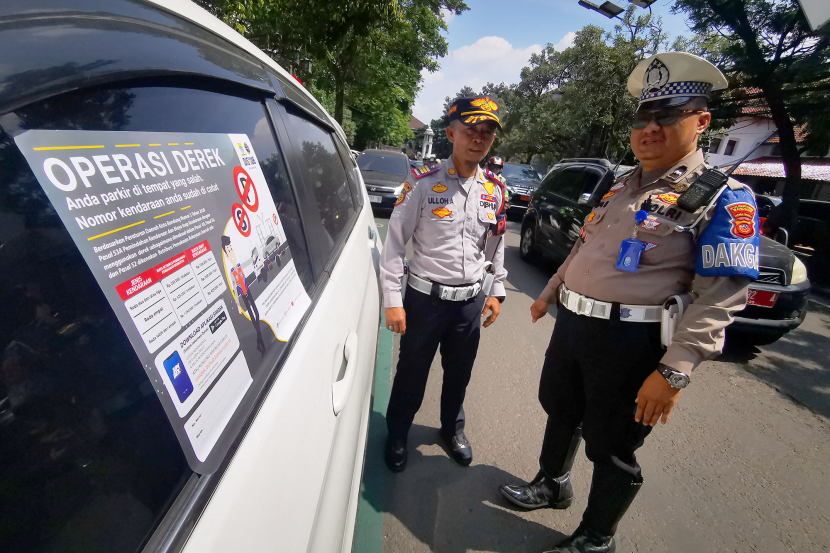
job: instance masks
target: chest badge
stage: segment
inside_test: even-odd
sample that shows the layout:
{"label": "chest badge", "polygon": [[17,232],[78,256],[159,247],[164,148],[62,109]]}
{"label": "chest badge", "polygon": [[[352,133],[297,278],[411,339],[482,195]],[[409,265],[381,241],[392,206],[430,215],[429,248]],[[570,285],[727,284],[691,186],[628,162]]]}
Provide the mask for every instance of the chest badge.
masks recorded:
{"label": "chest badge", "polygon": [[456,172],[455,168],[449,168],[448,170],[448,174],[452,176],[453,176],[457,173]]}
{"label": "chest badge", "polygon": [[677,205],[678,196],[677,194],[665,193],[658,195],[658,200],[664,203],[671,205]]}
{"label": "chest badge", "polygon": [[653,231],[657,229],[662,223],[658,221],[651,219],[645,219],[640,225],[644,230]]}
{"label": "chest badge", "polygon": [[490,212],[487,212],[487,215],[490,220],[494,220],[495,218],[494,214]]}
{"label": "chest badge", "polygon": [[440,183],[435,184],[432,188],[433,191],[438,193],[442,193],[448,190],[448,187]]}
{"label": "chest badge", "polygon": [[432,213],[442,219],[452,214],[452,211],[445,207],[441,207],[433,210],[432,209]]}
{"label": "chest badge", "polygon": [[596,217],[596,213],[594,212],[593,212],[589,214],[586,220],[586,222],[592,222],[595,217]]}
{"label": "chest badge", "polygon": [[494,193],[494,187],[493,183],[489,182],[484,182],[483,185],[488,194],[491,195]]}

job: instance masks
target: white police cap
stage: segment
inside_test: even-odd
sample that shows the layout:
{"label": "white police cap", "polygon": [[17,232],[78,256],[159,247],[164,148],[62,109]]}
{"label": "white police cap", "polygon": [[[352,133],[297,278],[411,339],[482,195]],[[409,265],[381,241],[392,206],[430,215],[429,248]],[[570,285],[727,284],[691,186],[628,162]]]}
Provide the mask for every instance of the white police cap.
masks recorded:
{"label": "white police cap", "polygon": [[640,62],[629,77],[627,84],[629,92],[640,100],[640,104],[658,100],[669,100],[666,104],[677,105],[688,102],[693,97],[709,97],[711,91],[725,89],[728,85],[726,78],[716,66],[702,58],[685,52],[668,52],[654,55]]}

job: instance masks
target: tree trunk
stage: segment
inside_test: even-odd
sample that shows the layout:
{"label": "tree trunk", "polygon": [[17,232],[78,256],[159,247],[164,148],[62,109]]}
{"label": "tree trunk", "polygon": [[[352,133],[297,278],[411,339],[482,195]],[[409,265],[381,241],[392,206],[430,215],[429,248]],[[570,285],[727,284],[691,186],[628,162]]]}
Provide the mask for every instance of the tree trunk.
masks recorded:
{"label": "tree trunk", "polygon": [[335,81],[335,103],[334,118],[339,125],[343,124],[345,86],[343,77],[339,72],[335,71],[334,73]]}
{"label": "tree trunk", "polygon": [[801,160],[795,136],[794,127],[783,99],[780,94],[780,88],[777,83],[772,83],[766,87],[762,87],[766,101],[769,106],[771,115],[778,130],[782,160],[784,167],[786,179],[782,205],[775,219],[774,223],[788,230],[791,237],[793,236],[797,225],[799,201],[803,194],[801,174]]}

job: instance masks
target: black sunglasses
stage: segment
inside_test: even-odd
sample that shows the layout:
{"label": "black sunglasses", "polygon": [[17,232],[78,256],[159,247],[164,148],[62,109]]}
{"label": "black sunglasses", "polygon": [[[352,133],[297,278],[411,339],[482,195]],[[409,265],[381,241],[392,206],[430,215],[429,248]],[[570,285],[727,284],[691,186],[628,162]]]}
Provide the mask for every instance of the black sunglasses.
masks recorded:
{"label": "black sunglasses", "polygon": [[659,127],[664,127],[671,126],[677,123],[682,116],[695,113],[705,113],[705,110],[688,110],[667,109],[665,110],[636,112],[632,119],[632,128],[640,130],[646,128],[653,119]]}

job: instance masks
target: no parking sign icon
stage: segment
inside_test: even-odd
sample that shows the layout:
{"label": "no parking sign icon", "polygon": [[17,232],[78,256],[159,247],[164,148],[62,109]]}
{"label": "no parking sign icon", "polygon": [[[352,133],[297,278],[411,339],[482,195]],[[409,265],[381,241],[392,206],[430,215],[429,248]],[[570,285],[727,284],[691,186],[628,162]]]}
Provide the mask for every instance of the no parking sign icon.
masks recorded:
{"label": "no parking sign icon", "polygon": [[235,202],[232,206],[233,221],[236,227],[242,236],[247,237],[251,235],[251,225],[249,217],[246,211],[241,204]]}
{"label": "no parking sign icon", "polygon": [[233,177],[237,192],[242,202],[249,211],[256,212],[259,206],[259,201],[258,194],[254,185],[254,181],[246,171],[240,166],[235,166],[233,173]]}

